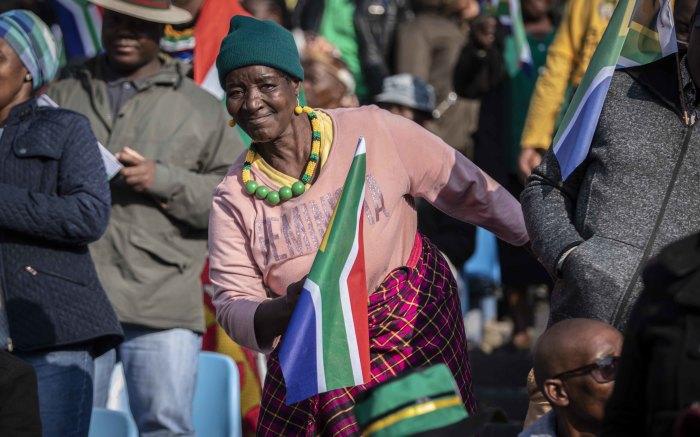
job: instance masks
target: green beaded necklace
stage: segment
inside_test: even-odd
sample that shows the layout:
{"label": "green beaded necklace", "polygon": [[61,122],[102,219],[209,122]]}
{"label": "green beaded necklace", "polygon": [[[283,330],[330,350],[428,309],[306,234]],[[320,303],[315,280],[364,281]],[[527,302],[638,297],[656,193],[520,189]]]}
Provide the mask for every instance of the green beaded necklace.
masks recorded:
{"label": "green beaded necklace", "polygon": [[291,187],[285,186],[276,191],[251,179],[250,172],[251,166],[256,154],[254,144],[251,144],[247,153],[244,163],[242,173],[242,179],[246,192],[262,200],[266,200],[271,205],[277,205],[282,201],[297,197],[304,193],[306,189],[306,184],[310,183],[312,179],[319,161],[321,140],[320,127],[320,123],[317,115],[312,108],[307,106],[295,108],[295,113],[300,114],[302,111],[306,113],[312,126],[312,144],[311,153],[304,173],[299,181],[293,183]]}

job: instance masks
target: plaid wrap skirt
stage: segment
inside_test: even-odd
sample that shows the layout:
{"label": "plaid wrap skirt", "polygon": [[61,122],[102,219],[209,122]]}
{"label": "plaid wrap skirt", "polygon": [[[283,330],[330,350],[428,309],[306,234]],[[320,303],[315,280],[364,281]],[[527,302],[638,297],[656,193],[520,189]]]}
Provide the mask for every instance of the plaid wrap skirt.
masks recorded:
{"label": "plaid wrap skirt", "polygon": [[356,395],[365,389],[395,376],[405,370],[444,362],[452,371],[466,408],[470,414],[476,410],[471,381],[471,371],[463,322],[454,278],[443,256],[427,238],[417,235],[409,265],[393,270],[375,291],[369,295],[368,307],[371,381],[366,385],[330,391],[289,406],[285,404],[285,386],[276,348],[268,358],[268,373],[264,384],[257,436],[351,436],[360,434],[353,412]]}

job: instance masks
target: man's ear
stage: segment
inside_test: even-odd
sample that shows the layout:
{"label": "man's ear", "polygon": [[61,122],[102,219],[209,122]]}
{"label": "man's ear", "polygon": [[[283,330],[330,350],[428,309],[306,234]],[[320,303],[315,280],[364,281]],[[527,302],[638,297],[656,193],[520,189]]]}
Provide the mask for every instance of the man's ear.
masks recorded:
{"label": "man's ear", "polygon": [[552,404],[561,407],[565,407],[569,405],[569,401],[568,394],[565,387],[561,380],[557,379],[548,379],[544,381],[542,390],[545,397]]}

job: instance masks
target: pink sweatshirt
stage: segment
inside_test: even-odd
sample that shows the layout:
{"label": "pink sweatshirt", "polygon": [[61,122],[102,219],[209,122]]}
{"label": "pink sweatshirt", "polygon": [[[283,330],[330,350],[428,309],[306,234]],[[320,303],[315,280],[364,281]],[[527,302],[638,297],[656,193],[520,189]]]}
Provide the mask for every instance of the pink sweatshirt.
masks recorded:
{"label": "pink sweatshirt", "polygon": [[[218,321],[234,341],[248,348],[269,353],[272,345],[257,345],[254,329],[254,316],[257,306],[267,298],[285,295],[287,287],[307,276],[342,188],[360,136],[366,139],[367,164],[364,236],[368,290],[373,291],[390,271],[406,264],[413,244],[417,226],[417,217],[412,198],[422,197],[451,216],[486,228],[513,245],[520,246],[529,241],[519,203],[502,187],[471,162],[434,135],[410,121],[375,107],[326,111],[333,120],[334,138],[329,157],[315,183],[301,196],[273,206],[246,193],[240,180],[244,156],[239,158],[215,192],[209,227],[210,276],[215,288],[214,302]],[[280,188],[254,169],[252,178],[274,189]]]}

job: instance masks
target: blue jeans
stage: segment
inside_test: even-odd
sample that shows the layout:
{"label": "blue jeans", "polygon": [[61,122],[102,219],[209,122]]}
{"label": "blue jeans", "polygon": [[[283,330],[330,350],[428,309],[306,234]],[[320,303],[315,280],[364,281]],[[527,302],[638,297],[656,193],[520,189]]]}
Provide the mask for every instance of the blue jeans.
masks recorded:
{"label": "blue jeans", "polygon": [[44,437],[87,437],[89,429],[93,398],[93,382],[94,362],[90,352],[83,350],[64,350],[40,353],[16,353],[16,355],[33,366],[37,374],[40,415]]}
{"label": "blue jeans", "polygon": [[106,407],[110,377],[117,360],[122,361],[131,412],[137,424],[141,436],[195,436],[192,418],[192,409],[196,380],[198,354],[201,346],[201,339],[199,335],[187,329],[158,330],[130,325],[123,325],[126,340],[117,348],[98,358],[95,362],[95,406]]}

